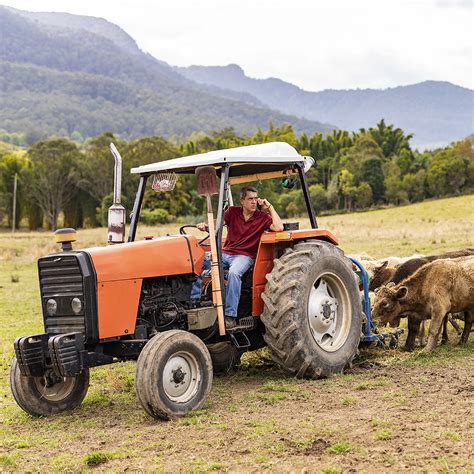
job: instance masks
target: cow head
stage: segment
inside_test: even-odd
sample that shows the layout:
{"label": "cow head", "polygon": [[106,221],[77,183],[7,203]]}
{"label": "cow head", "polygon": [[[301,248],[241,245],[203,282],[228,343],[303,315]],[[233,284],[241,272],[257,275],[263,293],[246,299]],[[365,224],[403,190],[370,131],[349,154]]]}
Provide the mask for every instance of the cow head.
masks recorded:
{"label": "cow head", "polygon": [[389,323],[391,327],[398,327],[402,313],[402,309],[401,304],[408,293],[408,288],[405,286],[396,287],[393,284],[381,287],[375,292],[375,298],[374,305],[372,310],[373,318],[385,324]]}
{"label": "cow head", "polygon": [[374,268],[372,277],[369,283],[369,290],[372,291],[382,286],[391,280],[395,271],[395,268],[389,266],[389,262],[387,260],[378,266]]}

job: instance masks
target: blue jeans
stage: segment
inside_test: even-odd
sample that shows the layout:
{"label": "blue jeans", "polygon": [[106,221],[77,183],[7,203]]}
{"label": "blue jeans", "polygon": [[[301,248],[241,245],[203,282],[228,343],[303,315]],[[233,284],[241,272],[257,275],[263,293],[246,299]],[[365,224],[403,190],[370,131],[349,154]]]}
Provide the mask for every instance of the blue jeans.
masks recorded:
{"label": "blue jeans", "polygon": [[[255,259],[245,255],[231,255],[222,253],[222,258],[223,270],[229,269],[227,278],[225,316],[237,317],[237,312],[241,290],[242,277],[254,263]],[[191,299],[199,299],[201,295],[202,276],[200,274],[193,285],[191,293]],[[210,267],[210,259],[207,255],[203,264],[202,271],[208,270]]]}

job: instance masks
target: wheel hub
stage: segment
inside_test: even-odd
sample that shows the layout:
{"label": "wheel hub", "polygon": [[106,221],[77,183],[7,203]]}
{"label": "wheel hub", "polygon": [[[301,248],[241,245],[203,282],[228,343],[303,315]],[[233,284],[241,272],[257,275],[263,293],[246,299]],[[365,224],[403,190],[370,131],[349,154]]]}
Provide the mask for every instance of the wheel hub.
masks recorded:
{"label": "wheel hub", "polygon": [[56,375],[51,371],[48,371],[43,377],[34,377],[34,381],[36,388],[43,398],[54,402],[63,400],[73,392],[75,385],[75,378],[71,377],[60,377]]}
{"label": "wheel hub", "polygon": [[308,322],[313,337],[319,346],[325,350],[330,351],[337,350],[343,341],[341,337],[343,330],[341,322],[341,316],[339,316],[340,298],[337,281],[332,280],[333,276],[329,275],[324,275],[317,279],[310,290],[308,301]]}
{"label": "wheel hub", "polygon": [[179,384],[184,383],[184,378],[185,380],[186,373],[182,371],[182,367],[181,366],[174,370],[172,371],[173,375],[173,380],[175,384]]}
{"label": "wheel hub", "polygon": [[327,300],[322,306],[322,315],[324,319],[328,319],[331,317],[335,318],[333,314],[334,312],[330,303]]}
{"label": "wheel hub", "polygon": [[194,356],[187,352],[181,352],[171,356],[164,367],[163,376],[163,385],[167,396],[173,401],[179,403],[185,403],[191,399],[198,389],[201,377],[198,363]]}

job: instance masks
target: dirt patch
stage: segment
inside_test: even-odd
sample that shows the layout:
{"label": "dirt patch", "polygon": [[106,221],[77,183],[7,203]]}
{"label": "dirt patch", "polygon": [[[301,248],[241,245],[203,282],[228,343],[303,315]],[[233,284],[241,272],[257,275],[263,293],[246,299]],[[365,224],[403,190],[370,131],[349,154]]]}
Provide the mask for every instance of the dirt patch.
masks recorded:
{"label": "dirt patch", "polygon": [[133,375],[133,363],[95,370],[90,391],[83,405],[72,413],[45,419],[29,418],[13,405],[10,394],[5,395],[9,415],[4,420],[10,434],[0,449],[3,470],[67,470],[79,472],[87,468],[97,471],[154,470],[169,472],[259,472],[269,470],[303,472],[381,472],[474,471],[474,393],[473,389],[474,355],[460,359],[448,360],[444,365],[408,363],[370,368],[356,368],[350,373],[317,381],[295,380],[267,363],[242,369],[228,376],[216,377],[211,395],[204,409],[177,420],[166,422],[151,420],[139,407],[129,380]]}

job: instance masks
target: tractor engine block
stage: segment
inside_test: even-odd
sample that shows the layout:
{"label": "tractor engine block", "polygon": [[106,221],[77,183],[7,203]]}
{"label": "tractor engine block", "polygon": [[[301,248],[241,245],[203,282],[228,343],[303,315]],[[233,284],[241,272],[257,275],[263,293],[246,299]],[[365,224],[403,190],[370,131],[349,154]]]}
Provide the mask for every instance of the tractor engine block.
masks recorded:
{"label": "tractor engine block", "polygon": [[144,324],[150,330],[151,334],[165,330],[174,329],[187,329],[187,321],[186,308],[189,304],[190,297],[193,278],[181,275],[179,276],[167,276],[147,279],[143,281],[138,312],[138,320],[139,324]]}

